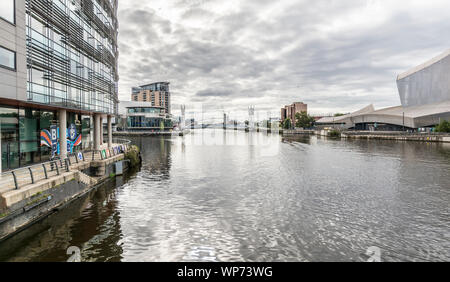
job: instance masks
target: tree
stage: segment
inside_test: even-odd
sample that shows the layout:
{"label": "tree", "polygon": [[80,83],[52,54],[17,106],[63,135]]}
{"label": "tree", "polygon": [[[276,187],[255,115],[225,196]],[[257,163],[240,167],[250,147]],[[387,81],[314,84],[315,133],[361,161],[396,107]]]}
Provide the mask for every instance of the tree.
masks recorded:
{"label": "tree", "polygon": [[309,116],[306,112],[302,112],[300,113],[296,113],[295,116],[295,126],[299,128],[311,128],[313,125],[315,121],[313,117]]}
{"label": "tree", "polygon": [[271,122],[268,120],[264,120],[263,122],[263,126],[266,128],[271,128]]}
{"label": "tree", "polygon": [[282,123],[282,128],[285,129],[291,129],[292,125],[291,120],[292,119],[289,118],[285,119]]}
{"label": "tree", "polygon": [[444,120],[436,127],[435,131],[437,132],[446,133],[450,133],[450,122],[446,120]]}

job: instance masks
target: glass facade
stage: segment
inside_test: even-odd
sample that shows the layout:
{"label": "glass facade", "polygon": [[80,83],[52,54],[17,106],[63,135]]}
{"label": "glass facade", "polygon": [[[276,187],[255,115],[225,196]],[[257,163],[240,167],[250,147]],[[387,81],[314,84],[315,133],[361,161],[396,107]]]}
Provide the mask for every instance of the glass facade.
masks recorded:
{"label": "glass facade", "polygon": [[15,0],[1,0],[0,3],[0,18],[9,22],[13,24],[15,24]]}
{"label": "glass facade", "polygon": [[116,1],[92,0],[83,0],[82,6],[80,0],[57,0],[49,1],[27,0],[26,26],[28,67],[27,75],[28,81],[27,86],[28,100],[32,102],[60,106],[71,109],[77,109],[112,114],[116,114],[117,92],[117,36]]}
{"label": "glass facade", "polygon": [[16,68],[16,53],[0,46],[0,66],[6,68],[13,70],[17,69]]}
{"label": "glass facade", "polygon": [[93,145],[93,121],[91,117],[89,116],[83,116],[81,117],[82,121],[82,148],[84,149],[88,149],[92,147]]}
{"label": "glass facade", "polygon": [[0,119],[1,139],[2,167],[4,171],[6,167],[7,168],[15,168],[19,167],[19,130],[19,116],[18,109],[2,107],[0,107]]}
{"label": "glass facade", "polygon": [[156,114],[164,113],[164,109],[158,108],[128,108],[128,113],[158,113]]}
{"label": "glass facade", "polygon": [[[25,101],[18,103],[3,102],[9,105],[21,105],[14,107],[0,104],[0,132],[2,163],[2,171],[47,161],[59,154],[58,132],[59,124],[58,109],[67,109],[68,153],[74,153],[82,149],[90,149],[93,144],[93,113],[117,115],[118,91],[117,37],[118,33],[117,10],[117,0],[23,0],[25,4],[26,59],[27,93]],[[0,0],[0,19],[15,24],[15,0]],[[0,67],[16,71],[16,53],[0,45]]]}
{"label": "glass facade", "polygon": [[155,83],[147,85],[142,86],[138,88],[136,87],[135,87],[131,90],[135,92],[132,93],[134,93],[137,91],[145,90],[156,91],[163,91],[161,92],[169,91],[169,83],[167,82],[158,82],[160,83]]}
{"label": "glass facade", "polygon": [[[9,170],[42,162],[49,161],[52,156],[52,149],[41,141],[41,136],[42,132],[50,130],[52,126],[59,127],[59,119],[57,111],[48,111],[29,108],[16,108],[4,106],[0,106],[1,151],[2,153],[2,171]],[[82,134],[82,141],[81,145],[73,146],[74,153],[82,149],[89,149],[92,143],[92,140],[90,116],[83,116],[77,113],[68,113],[67,118],[67,129],[72,125],[76,128],[77,135]]]}
{"label": "glass facade", "polygon": [[133,129],[131,128],[158,129],[169,129],[173,128],[173,125],[171,120],[170,119],[158,118],[150,118],[142,116],[131,116],[127,117],[127,127]]}

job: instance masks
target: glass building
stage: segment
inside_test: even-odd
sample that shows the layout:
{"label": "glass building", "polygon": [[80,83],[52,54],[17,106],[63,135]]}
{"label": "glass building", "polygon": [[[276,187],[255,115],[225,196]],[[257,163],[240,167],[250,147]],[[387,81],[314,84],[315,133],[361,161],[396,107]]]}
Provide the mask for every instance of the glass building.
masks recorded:
{"label": "glass building", "polygon": [[[103,142],[102,119],[107,118],[110,131],[111,118],[117,114],[118,51],[117,46],[117,36],[118,32],[117,11],[118,0],[0,0],[0,116],[2,171],[48,160],[57,156],[64,158],[69,153],[88,148],[97,149]],[[67,132],[68,146],[64,143],[65,139],[59,132]]]}
{"label": "glass building", "polygon": [[173,123],[171,115],[167,114],[164,107],[155,107],[149,102],[121,101],[119,107],[119,112],[120,116],[118,120],[118,130],[129,131],[168,131],[173,130]]}

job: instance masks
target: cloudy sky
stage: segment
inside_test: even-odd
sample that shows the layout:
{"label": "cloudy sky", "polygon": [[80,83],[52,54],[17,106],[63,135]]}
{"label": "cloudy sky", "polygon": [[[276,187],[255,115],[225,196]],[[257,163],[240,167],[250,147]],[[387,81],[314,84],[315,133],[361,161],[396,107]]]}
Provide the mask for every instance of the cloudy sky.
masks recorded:
{"label": "cloudy sky", "polygon": [[310,113],[317,114],[353,111],[372,103],[378,108],[400,104],[395,83],[397,75],[441,53],[450,48],[449,24],[450,0],[398,0],[394,1],[358,0],[226,0],[119,0],[120,99],[130,100],[131,87],[157,81],[171,81],[173,113],[179,114],[179,104],[186,104],[189,112],[202,107],[207,112],[220,115],[225,111],[232,117],[245,116],[249,105],[255,105],[259,114],[278,116],[280,107],[295,101],[303,101],[309,104]]}

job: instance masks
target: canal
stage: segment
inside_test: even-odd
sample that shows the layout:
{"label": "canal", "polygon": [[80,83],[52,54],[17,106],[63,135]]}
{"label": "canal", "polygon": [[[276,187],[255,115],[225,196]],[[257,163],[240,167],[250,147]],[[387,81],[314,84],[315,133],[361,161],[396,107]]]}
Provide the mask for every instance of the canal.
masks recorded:
{"label": "canal", "polygon": [[374,247],[380,251],[381,261],[450,261],[450,144],[431,144],[408,142],[354,140],[350,141],[328,139],[312,136],[284,138],[275,134],[199,130],[185,137],[145,137],[132,139],[142,149],[143,165],[139,170],[110,181],[56,213],[0,244],[0,261],[66,261],[69,257],[66,252],[71,245],[80,248],[82,261],[368,261],[367,249]]}

